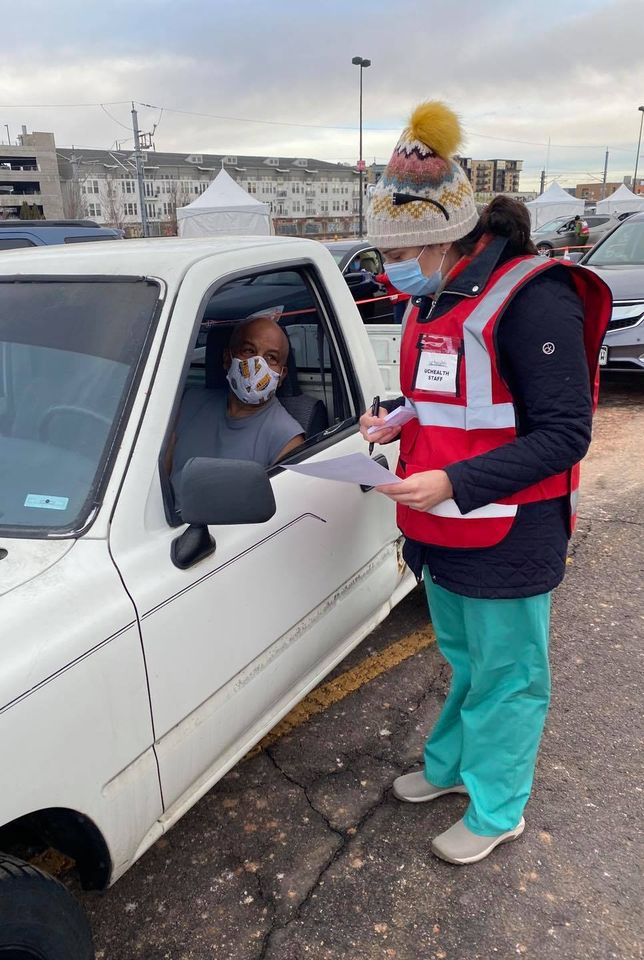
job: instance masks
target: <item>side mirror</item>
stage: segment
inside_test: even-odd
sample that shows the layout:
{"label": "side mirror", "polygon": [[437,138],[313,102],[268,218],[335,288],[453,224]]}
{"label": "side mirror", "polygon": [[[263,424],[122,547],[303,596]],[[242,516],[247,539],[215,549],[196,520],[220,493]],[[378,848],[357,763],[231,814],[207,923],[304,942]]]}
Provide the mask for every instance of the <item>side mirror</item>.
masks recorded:
{"label": "side mirror", "polygon": [[208,525],[223,525],[261,523],[268,521],[277,511],[272,488],[265,468],[259,464],[251,461],[221,460],[206,458],[191,458],[185,465],[181,473],[180,484],[180,500],[182,520],[190,525],[172,544],[171,556],[173,563],[184,570],[216,550],[216,544],[208,530]]}

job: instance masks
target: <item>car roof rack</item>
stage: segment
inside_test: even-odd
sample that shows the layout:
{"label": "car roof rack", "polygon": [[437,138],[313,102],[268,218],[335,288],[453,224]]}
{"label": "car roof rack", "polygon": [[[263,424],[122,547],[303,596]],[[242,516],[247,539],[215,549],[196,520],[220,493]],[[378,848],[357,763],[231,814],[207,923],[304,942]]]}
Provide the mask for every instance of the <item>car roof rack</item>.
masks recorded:
{"label": "car roof rack", "polygon": [[0,227],[8,228],[25,227],[35,227],[39,228],[46,227],[69,227],[96,228],[100,226],[98,223],[92,220],[30,220],[13,219],[9,220],[0,220]]}

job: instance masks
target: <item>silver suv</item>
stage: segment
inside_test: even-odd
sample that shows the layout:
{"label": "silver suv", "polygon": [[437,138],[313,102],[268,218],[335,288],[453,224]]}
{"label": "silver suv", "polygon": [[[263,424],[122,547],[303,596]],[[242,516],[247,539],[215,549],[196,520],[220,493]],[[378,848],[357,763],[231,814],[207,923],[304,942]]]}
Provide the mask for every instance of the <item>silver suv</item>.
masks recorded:
{"label": "silver suv", "polygon": [[[543,225],[532,233],[532,239],[541,255],[548,256],[556,255],[556,251],[562,251],[567,248],[572,251],[585,252],[580,245],[574,229],[574,217],[565,216],[557,218]],[[589,241],[585,246],[588,250],[602,237],[616,226],[625,215],[581,215],[590,228]]]}

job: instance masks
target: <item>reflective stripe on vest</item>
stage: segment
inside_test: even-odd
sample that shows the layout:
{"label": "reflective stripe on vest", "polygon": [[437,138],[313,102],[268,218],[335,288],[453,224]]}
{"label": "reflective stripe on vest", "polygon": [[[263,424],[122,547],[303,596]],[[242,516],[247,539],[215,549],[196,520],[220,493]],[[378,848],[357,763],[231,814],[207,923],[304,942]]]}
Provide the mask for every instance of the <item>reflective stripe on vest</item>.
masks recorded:
{"label": "reflective stripe on vest", "polygon": [[[495,408],[492,402],[492,383],[493,371],[491,359],[484,341],[483,331],[491,319],[500,309],[514,289],[528,276],[535,272],[535,258],[529,258],[518,263],[503,275],[486,294],[464,323],[463,331],[466,371],[467,405],[480,408],[479,426],[467,429],[492,429],[502,426],[515,426],[514,412],[511,422],[499,423],[495,420]],[[501,405],[511,407],[510,403]],[[545,269],[550,265],[546,262]]]}
{"label": "reflective stripe on vest", "polygon": [[491,503],[471,511],[465,514],[462,513],[453,499],[448,499],[438,504],[426,512],[436,516],[449,518],[464,519],[479,519],[505,517],[514,517],[517,512],[518,506],[511,504]]}
{"label": "reflective stripe on vest", "polygon": [[[467,407],[459,405],[436,402],[414,401],[407,401],[407,405],[411,405],[415,409],[419,422],[423,426],[449,427],[464,430],[493,429],[514,428],[516,424],[515,411],[512,403],[502,403],[481,407]],[[469,394],[469,377],[468,379],[468,396]]]}

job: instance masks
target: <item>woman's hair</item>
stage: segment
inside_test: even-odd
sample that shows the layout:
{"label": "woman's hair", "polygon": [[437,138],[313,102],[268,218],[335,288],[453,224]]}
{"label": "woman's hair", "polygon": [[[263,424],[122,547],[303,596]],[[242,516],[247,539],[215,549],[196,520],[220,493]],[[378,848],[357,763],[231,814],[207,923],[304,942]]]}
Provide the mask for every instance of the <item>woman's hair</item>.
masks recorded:
{"label": "woman's hair", "polygon": [[476,226],[469,234],[454,243],[461,255],[470,255],[483,234],[507,238],[506,252],[512,256],[536,254],[537,250],[530,237],[531,227],[529,214],[524,204],[507,196],[498,195],[484,209]]}

